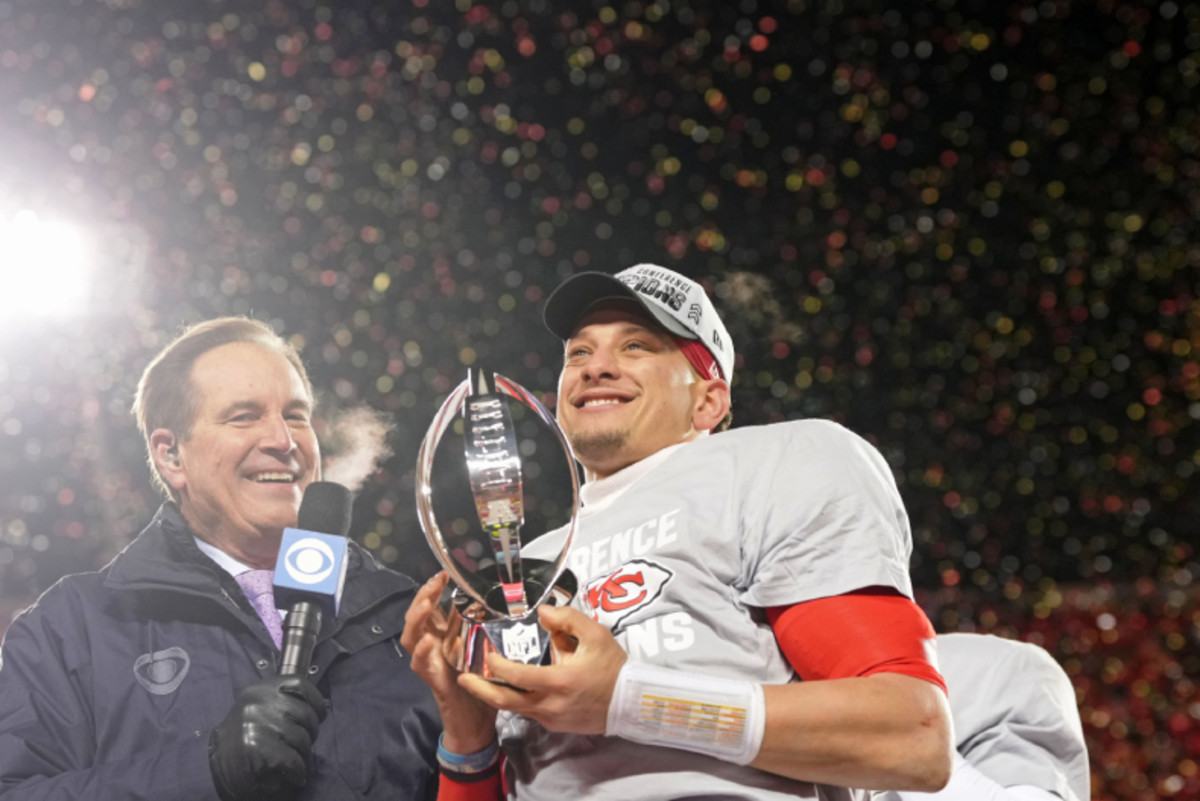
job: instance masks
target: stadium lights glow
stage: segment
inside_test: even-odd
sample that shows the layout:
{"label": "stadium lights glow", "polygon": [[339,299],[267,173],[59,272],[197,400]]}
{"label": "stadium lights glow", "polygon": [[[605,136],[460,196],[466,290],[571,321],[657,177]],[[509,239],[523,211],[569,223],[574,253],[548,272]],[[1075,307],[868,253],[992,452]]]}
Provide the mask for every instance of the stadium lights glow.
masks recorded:
{"label": "stadium lights glow", "polygon": [[34,211],[23,210],[9,216],[0,211],[0,322],[17,318],[62,316],[81,311],[87,299],[92,268],[88,241],[81,228],[66,223],[44,220]]}

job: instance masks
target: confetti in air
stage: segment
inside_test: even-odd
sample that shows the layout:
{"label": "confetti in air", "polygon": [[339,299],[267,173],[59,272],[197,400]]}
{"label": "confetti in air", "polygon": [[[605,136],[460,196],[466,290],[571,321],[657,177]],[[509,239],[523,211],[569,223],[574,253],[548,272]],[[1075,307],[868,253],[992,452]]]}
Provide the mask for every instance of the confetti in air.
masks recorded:
{"label": "confetti in air", "polygon": [[[539,324],[543,300],[566,274],[654,260],[702,280],[728,315],[739,354],[733,393],[736,426],[815,416],[838,420],[876,443],[894,470],[914,530],[913,580],[936,625],[1043,639],[1076,680],[1094,754],[1117,753],[1092,779],[1097,798],[1200,797],[1197,706],[1196,521],[1200,519],[1200,241],[1194,232],[1200,201],[1200,10],[1180,2],[875,2],[504,2],[286,3],[0,0],[0,227],[29,212],[80,231],[125,231],[141,250],[135,260],[121,236],[101,235],[87,279],[91,298],[74,317],[0,319],[0,594],[15,610],[64,573],[99,567],[140,530],[157,505],[128,408],[138,371],[181,323],[222,314],[252,314],[297,343],[317,385],[343,408],[370,407],[394,420],[390,458],[348,443],[328,467],[332,475],[361,455],[354,535],[388,565],[423,578],[435,568],[415,521],[412,473],[417,446],[435,410],[472,364],[489,366],[536,390],[554,390],[561,347]],[[0,236],[0,294],[21,272]]]}

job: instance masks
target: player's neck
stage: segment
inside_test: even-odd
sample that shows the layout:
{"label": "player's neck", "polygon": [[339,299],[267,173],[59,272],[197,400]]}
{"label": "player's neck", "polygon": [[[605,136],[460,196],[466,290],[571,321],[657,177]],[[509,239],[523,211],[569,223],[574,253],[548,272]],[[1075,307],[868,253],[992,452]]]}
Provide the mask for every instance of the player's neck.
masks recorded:
{"label": "player's neck", "polygon": [[666,460],[679,448],[686,444],[681,442],[661,449],[642,459],[631,463],[622,469],[601,477],[597,477],[585,467],[585,483],[580,492],[581,501],[585,507],[594,510],[601,508],[626,489],[637,483]]}

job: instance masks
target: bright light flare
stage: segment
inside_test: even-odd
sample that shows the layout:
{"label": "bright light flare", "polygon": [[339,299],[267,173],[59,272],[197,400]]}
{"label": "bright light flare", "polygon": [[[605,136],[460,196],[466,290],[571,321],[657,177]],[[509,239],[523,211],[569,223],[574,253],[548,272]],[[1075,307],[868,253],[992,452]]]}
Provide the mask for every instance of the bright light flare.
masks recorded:
{"label": "bright light flare", "polygon": [[88,238],[79,227],[61,222],[44,220],[31,210],[22,210],[10,216],[0,214],[0,321],[22,317],[51,317],[68,315],[81,311],[87,301],[92,268]]}

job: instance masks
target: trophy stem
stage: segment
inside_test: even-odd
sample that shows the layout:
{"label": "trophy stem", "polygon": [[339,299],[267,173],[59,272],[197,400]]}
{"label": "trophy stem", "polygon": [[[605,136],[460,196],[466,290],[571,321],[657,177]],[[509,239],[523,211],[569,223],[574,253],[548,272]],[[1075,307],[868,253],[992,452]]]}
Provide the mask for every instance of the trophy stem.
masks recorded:
{"label": "trophy stem", "polygon": [[463,405],[464,433],[464,450],[477,513],[483,530],[488,534],[509,616],[522,617],[529,609],[521,568],[519,528],[524,521],[521,464],[517,437],[507,403],[495,387],[495,375],[485,370],[474,370],[469,375],[470,390]]}
{"label": "trophy stem", "polygon": [[528,600],[525,592],[520,553],[520,543],[517,527],[501,526],[492,529],[489,533],[506,604],[509,615],[514,617],[523,616],[528,610]]}

